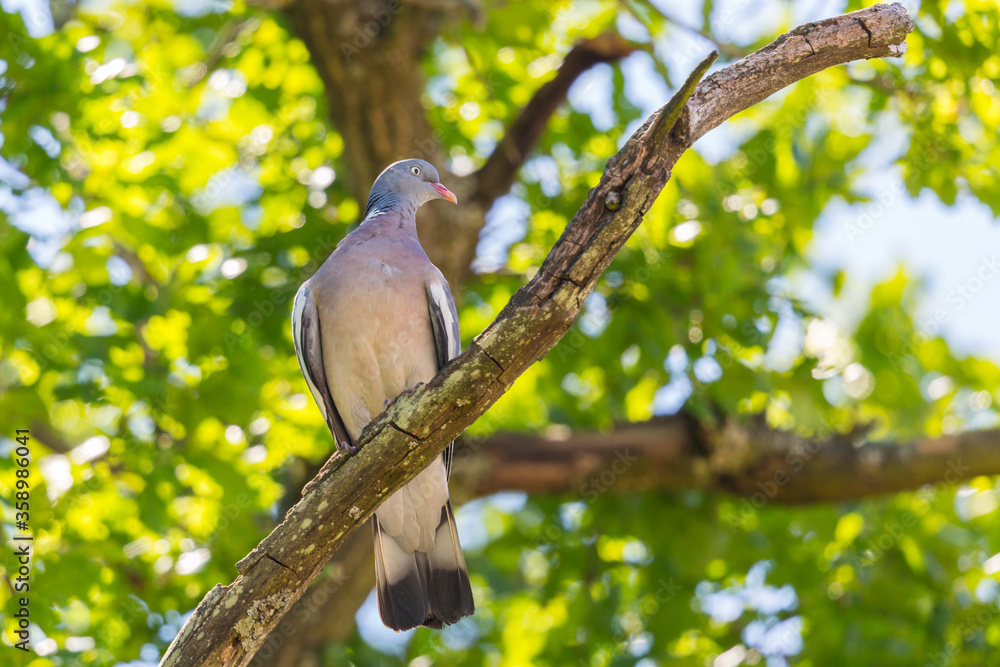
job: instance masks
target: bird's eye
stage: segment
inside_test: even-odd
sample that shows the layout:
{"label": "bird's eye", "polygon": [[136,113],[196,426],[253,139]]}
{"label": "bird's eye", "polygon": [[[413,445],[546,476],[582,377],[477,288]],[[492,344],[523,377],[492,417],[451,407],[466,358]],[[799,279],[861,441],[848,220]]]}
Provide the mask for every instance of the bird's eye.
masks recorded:
{"label": "bird's eye", "polygon": [[419,167],[415,166],[412,166],[410,170],[413,175],[418,176],[422,173]]}

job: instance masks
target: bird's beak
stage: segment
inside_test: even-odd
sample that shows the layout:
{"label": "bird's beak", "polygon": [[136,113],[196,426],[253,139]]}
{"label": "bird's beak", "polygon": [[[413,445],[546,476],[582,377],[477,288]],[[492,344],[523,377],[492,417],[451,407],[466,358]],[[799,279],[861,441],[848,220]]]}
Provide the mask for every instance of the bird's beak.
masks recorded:
{"label": "bird's beak", "polygon": [[434,188],[441,197],[442,198],[452,203],[457,204],[457,199],[456,195],[446,188],[443,184],[439,183],[431,183],[431,187]]}

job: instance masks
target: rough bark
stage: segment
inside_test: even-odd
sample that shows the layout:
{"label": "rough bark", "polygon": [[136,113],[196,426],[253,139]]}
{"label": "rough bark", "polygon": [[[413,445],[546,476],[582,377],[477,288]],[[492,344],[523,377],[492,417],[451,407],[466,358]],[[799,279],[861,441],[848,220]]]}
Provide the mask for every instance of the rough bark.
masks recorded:
{"label": "rough bark", "polygon": [[552,348],[576,318],[594,283],[638,225],[666,182],[677,159],[701,134],[783,87],[834,64],[860,59],[898,55],[913,25],[903,7],[879,6],[798,28],[740,62],[723,69],[697,84],[715,55],[705,61],[665,106],[652,115],[608,164],[598,186],[594,188],[534,277],[516,293],[494,322],[459,356],[429,383],[402,395],[366,428],[357,442],[360,451],[351,457],[333,456],[304,490],[302,500],[286,514],[284,521],[236,566],[240,574],[229,586],[215,586],[199,605],[163,657],[162,665],[245,665],[330,558],[386,497],[410,480],[505,392],[517,377]]}
{"label": "rough bark", "polygon": [[249,664],[253,667],[322,667],[325,663],[317,654],[327,642],[345,642],[355,631],[354,615],[375,586],[373,548],[369,531],[356,531],[329,562],[324,571],[295,604],[286,618],[272,630]]}

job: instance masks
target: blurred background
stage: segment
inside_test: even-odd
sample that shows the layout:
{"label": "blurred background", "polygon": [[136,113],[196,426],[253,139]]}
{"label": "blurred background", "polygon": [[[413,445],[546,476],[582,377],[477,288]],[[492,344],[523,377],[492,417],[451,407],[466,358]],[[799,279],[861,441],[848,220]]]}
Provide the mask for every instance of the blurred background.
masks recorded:
{"label": "blurred background", "polygon": [[[993,665],[1000,647],[1000,501],[998,456],[948,457],[972,432],[999,453],[1000,326],[1000,147],[1000,9],[991,1],[905,2],[916,24],[904,58],[836,66],[790,87],[715,129],[682,158],[646,220],[601,280],[569,335],[465,435],[452,488],[477,603],[476,615],[442,631],[388,632],[377,619],[368,531],[341,550],[253,664],[518,665]],[[0,0],[0,486],[3,490],[0,663],[29,665],[155,665],[195,605],[268,533],[333,447],[299,371],[290,337],[291,296],[358,220],[371,182],[388,162],[412,156],[434,161],[461,206],[424,207],[421,240],[453,284],[466,345],[534,272],[615,152],[713,47],[724,67],[797,25],[862,7],[858,2],[764,0],[530,2],[519,0],[228,1]],[[735,463],[688,445],[675,460],[700,474],[651,476],[644,455],[623,471],[606,461],[582,476],[569,459],[551,479],[482,483],[475,466],[503,443],[530,442],[543,456],[579,436],[613,454],[629,422],[665,447],[680,423],[711,430],[727,420],[755,424],[759,436]],[[31,429],[32,654],[14,650],[14,431]],[[818,495],[801,488],[840,466],[821,454],[838,435],[864,446],[866,475]],[[817,439],[805,455],[759,464],[781,431]],[[878,466],[902,452],[891,482]]]}

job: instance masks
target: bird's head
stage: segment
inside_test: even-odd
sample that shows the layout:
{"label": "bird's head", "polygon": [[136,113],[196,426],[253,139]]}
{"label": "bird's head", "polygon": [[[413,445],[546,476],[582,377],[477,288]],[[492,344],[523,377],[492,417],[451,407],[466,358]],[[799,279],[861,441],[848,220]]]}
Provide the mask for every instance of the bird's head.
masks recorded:
{"label": "bird's head", "polygon": [[444,199],[453,203],[457,203],[457,197],[440,182],[439,174],[433,165],[423,159],[408,159],[393,163],[380,174],[372,188],[372,192],[383,191],[391,191],[399,195],[410,198],[418,207],[423,204],[434,199]]}

